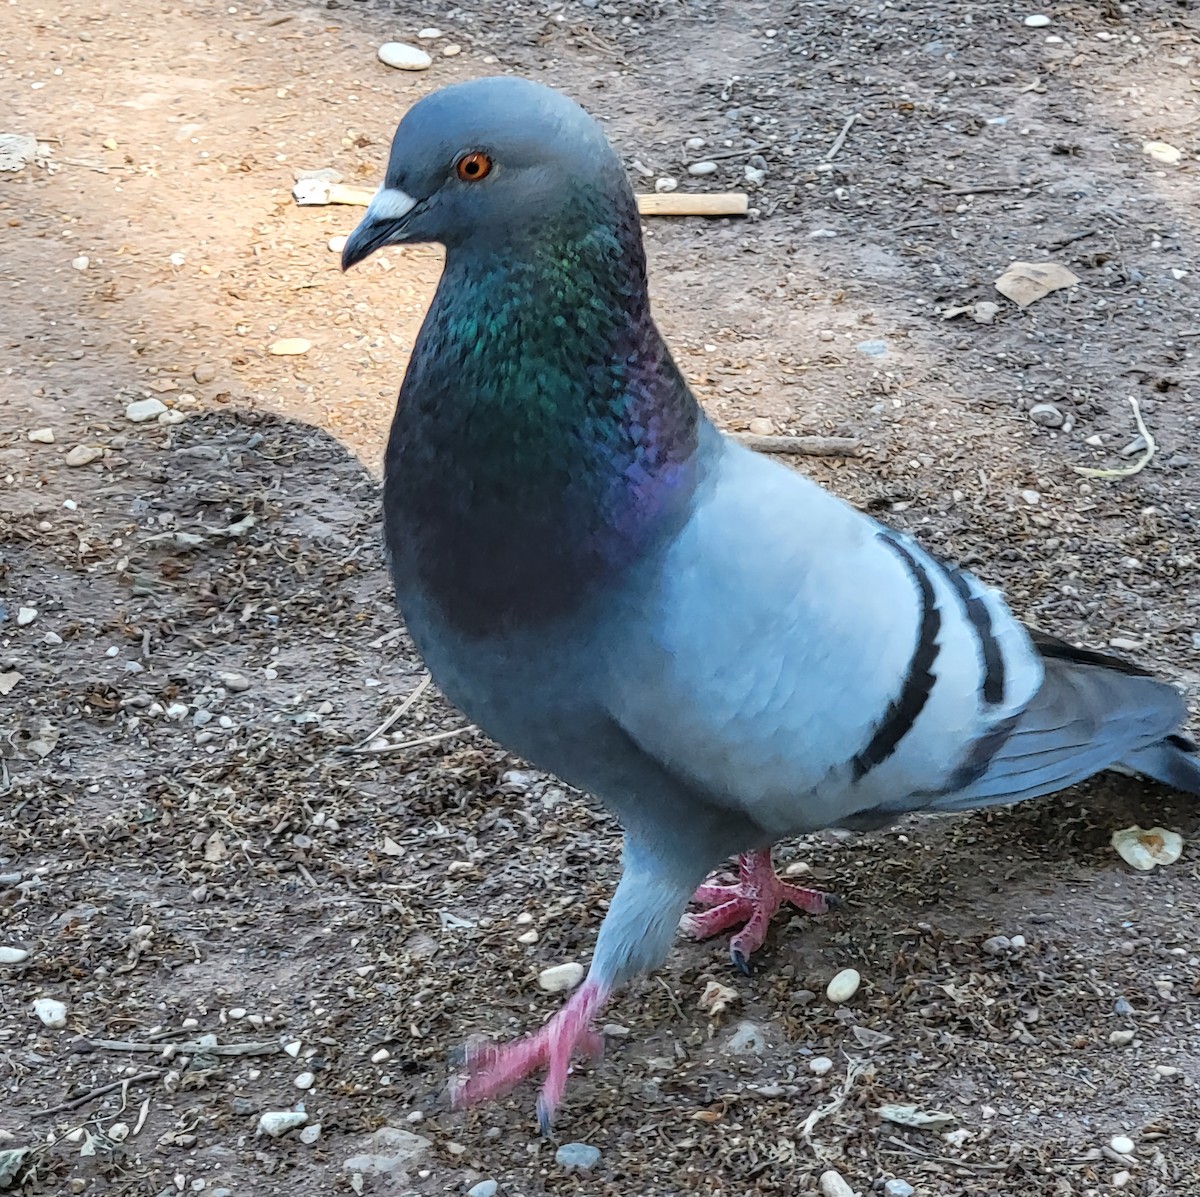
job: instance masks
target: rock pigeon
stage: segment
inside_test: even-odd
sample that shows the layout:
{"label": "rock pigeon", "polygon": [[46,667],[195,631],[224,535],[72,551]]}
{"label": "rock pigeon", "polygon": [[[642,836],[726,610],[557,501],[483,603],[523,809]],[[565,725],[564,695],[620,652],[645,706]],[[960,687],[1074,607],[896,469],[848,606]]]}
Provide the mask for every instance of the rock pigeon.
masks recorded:
{"label": "rock pigeon", "polygon": [[[596,122],[572,101],[541,84],[506,76],[448,86],[413,105],[397,128],[384,183],[343,249],[344,269],[386,244],[441,242],[446,265],[402,384],[385,460],[385,536],[398,601],[413,639],[441,690],[498,743],[604,802],[624,829],[623,869],[584,982],[546,1026],[517,1042],[473,1050],[456,1094],[459,1105],[490,1099],[544,1068],[538,1115],[545,1129],[562,1098],[573,1057],[600,1050],[593,1019],[616,989],[663,962],[692,895],[705,910],[684,921],[699,936],[742,924],[732,941],[733,961],[744,968],[782,902],[819,914],[827,896],[781,882],[770,865],[773,841],[827,827],[878,828],[911,811],[954,812],[1041,796],[1115,765],[1200,794],[1200,754],[1181,729],[1187,710],[1177,690],[1134,666],[1024,629],[997,593],[783,465],[738,445],[707,420],[651,319],[637,206],[622,165]],[[701,884],[724,859],[741,854],[737,885]]]}

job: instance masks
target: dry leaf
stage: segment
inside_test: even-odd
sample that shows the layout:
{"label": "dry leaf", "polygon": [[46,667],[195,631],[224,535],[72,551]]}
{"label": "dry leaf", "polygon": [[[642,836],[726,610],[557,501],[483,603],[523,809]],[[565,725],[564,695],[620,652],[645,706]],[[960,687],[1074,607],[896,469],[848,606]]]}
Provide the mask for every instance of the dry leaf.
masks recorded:
{"label": "dry leaf", "polygon": [[732,1004],[739,1000],[739,995],[736,990],[711,980],[706,986],[699,1000],[700,1007],[708,1013],[714,1015],[718,1015],[724,1011]]}
{"label": "dry leaf", "polygon": [[219,831],[214,831],[206,840],[204,844],[204,860],[214,863],[224,860],[228,855],[228,851],[222,836]]}
{"label": "dry leaf", "polygon": [[1160,865],[1169,865],[1178,860],[1182,853],[1183,839],[1178,833],[1158,827],[1145,830],[1134,824],[1134,826],[1113,832],[1111,839],[1112,845],[1123,860],[1140,871],[1149,871]]}
{"label": "dry leaf", "polygon": [[890,1104],[878,1108],[874,1111],[882,1118],[895,1124],[916,1129],[936,1131],[944,1129],[957,1121],[956,1116],[950,1113],[935,1111],[925,1111],[916,1106]]}
{"label": "dry leaf", "polygon": [[383,851],[387,856],[398,857],[404,855],[404,850],[402,846],[389,837],[385,835],[383,845]]}
{"label": "dry leaf", "polygon": [[1071,270],[1052,262],[1037,263],[1015,262],[994,282],[996,289],[1019,306],[1025,307],[1054,291],[1076,285],[1081,281]]}
{"label": "dry leaf", "polygon": [[0,1151],[0,1189],[12,1187],[21,1169],[26,1156],[33,1150],[28,1146]]}

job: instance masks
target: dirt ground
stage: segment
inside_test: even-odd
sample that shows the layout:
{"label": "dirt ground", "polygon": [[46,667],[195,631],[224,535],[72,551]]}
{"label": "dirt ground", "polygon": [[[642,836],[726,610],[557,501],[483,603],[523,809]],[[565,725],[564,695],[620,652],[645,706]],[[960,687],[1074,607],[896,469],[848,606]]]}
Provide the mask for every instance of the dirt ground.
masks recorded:
{"label": "dirt ground", "polygon": [[[857,436],[860,455],[798,462],[823,483],[1003,586],[1019,614],[1056,635],[1138,656],[1200,697],[1200,15],[1189,0],[1051,2],[1046,27],[1024,25],[1032,6],[967,1],[475,0],[457,8],[352,2],[204,5],[12,1],[0,10],[1,131],[36,135],[42,159],[0,178],[0,950],[0,1153],[0,1186],[32,1194],[456,1194],[491,1178],[502,1196],[811,1194],[829,1168],[862,1194],[900,1178],[922,1195],[1193,1194],[1200,1181],[1200,814],[1182,798],[1115,775],[1027,807],[779,846],[846,901],[829,917],[779,921],[752,978],[731,971],[724,942],[679,945],[665,968],[614,1003],[608,1055],[576,1075],[556,1131],[601,1149],[593,1170],[568,1173],[535,1128],[531,1085],[484,1110],[452,1114],[443,1098],[451,1053],[472,1033],[517,1033],[557,1007],[534,983],[546,965],[587,958],[617,873],[618,832],[609,818],[474,733],[429,740],[463,719],[428,691],[374,745],[415,746],[353,754],[423,677],[392,604],[379,550],[377,466],[394,395],[439,267],[434,249],[391,250],[344,278],[326,242],[355,224],[355,209],[293,205],[294,172],[331,166],[356,187],[377,184],[395,120],[422,93],[478,74],[517,70],[565,89],[604,119],[638,186],[750,190],[749,219],[646,224],[658,319],[707,408],[724,427]],[[1179,863],[1136,875],[1110,849],[1111,831],[1135,822],[1184,833]],[[1011,260],[1060,262],[1081,280],[1020,310],[992,287]],[[1084,479],[1070,468],[1128,466],[1135,397],[1158,447],[1151,463],[1130,479]],[[432,69],[408,75],[381,65],[375,47],[434,25]],[[391,1175],[357,1163],[385,1124],[423,1137]],[[276,1139],[255,1132],[263,1112],[304,1109],[309,1126]],[[822,997],[833,973],[859,968],[863,989],[841,1009]],[[953,1116],[918,1130],[879,1117],[889,1102]],[[127,403],[158,397],[182,422],[132,424]],[[698,1003],[710,979],[737,991],[731,1008],[711,1018]],[[303,356],[271,356],[271,343],[298,336],[312,343]],[[37,999],[64,1003],[65,1027],[42,1025]],[[685,166],[707,155],[718,172],[696,179]]]}

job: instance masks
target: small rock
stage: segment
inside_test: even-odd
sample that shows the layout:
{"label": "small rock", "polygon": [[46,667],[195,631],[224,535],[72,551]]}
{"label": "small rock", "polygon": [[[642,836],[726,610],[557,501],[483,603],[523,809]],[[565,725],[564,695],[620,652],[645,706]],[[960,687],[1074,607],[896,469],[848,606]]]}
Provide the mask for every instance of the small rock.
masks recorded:
{"label": "small rock", "polygon": [[303,1111],[269,1111],[261,1114],[255,1132],[259,1136],[265,1135],[270,1138],[275,1139],[279,1138],[291,1130],[304,1125],[308,1122],[308,1115]]}
{"label": "small rock", "polygon": [[231,692],[240,693],[250,689],[251,682],[242,674],[231,671],[219,671],[216,678],[224,688]]}
{"label": "small rock", "polygon": [[1155,1071],[1158,1076],[1165,1078],[1169,1078],[1178,1075],[1179,1071],[1177,1067],[1166,1065],[1155,1065]]}
{"label": "small rock", "polygon": [[1040,504],[1041,500],[1041,495],[1037,490],[1031,489],[1026,489],[1021,491],[1021,496],[1024,502],[1031,506],[1036,506]]}
{"label": "small rock", "polygon": [[814,1057],[808,1061],[808,1067],[815,1075],[820,1076],[828,1074],[833,1068],[833,1062],[830,1058],[823,1056]]}
{"label": "small rock", "polygon": [[317,1142],[320,1137],[322,1127],[322,1123],[312,1123],[304,1127],[300,1132],[298,1136],[301,1142],[307,1145],[311,1145]]}
{"label": "small rock", "polygon": [[517,942],[523,945],[528,946],[532,945],[538,942],[539,938],[539,934],[536,929],[532,929],[517,936]]}
{"label": "small rock", "polygon": [[340,234],[329,238],[327,244],[328,250],[333,253],[341,253],[345,246],[348,240],[348,235]]}
{"label": "small rock", "polygon": [[567,1171],[589,1171],[600,1161],[601,1153],[599,1149],[591,1145],[580,1143],[567,1143],[559,1147],[555,1154],[555,1162]]}
{"label": "small rock", "polygon": [[63,1002],[49,998],[38,998],[33,1003],[33,1012],[46,1027],[53,1029],[60,1029],[66,1026],[67,1018],[67,1007]]}
{"label": "small rock", "polygon": [[654,186],[657,193],[667,193],[675,191],[678,186],[678,180],[673,177],[666,176],[656,179]]}
{"label": "small rock", "polygon": [[905,1181],[899,1178],[888,1180],[885,1184],[883,1190],[885,1197],[912,1197],[915,1191],[912,1185]]}
{"label": "small rock", "polygon": [[213,381],[217,372],[211,364],[202,363],[195,366],[192,372],[193,378],[196,383],[203,385]]}
{"label": "small rock", "polygon": [[689,174],[695,176],[707,176],[716,173],[718,167],[716,162],[711,160],[703,160],[690,164],[687,168]]}
{"label": "small rock", "polygon": [[1062,427],[1065,418],[1061,410],[1051,403],[1039,403],[1030,408],[1029,417],[1034,423],[1044,427],[1053,428]]}
{"label": "small rock", "polygon": [[983,951],[990,955],[1002,955],[1008,952],[1012,946],[1011,940],[1007,936],[1001,935],[996,935],[985,940],[982,945]]}
{"label": "small rock", "polygon": [[497,1182],[491,1179],[487,1179],[478,1183],[467,1191],[466,1197],[496,1197],[499,1187]]}
{"label": "small rock", "polygon": [[443,31],[435,27],[426,27],[417,32],[417,38],[420,40],[435,40],[443,37]]}
{"label": "small rock", "polygon": [[282,338],[272,343],[268,348],[270,354],[276,356],[296,356],[306,354],[311,348],[311,342],[303,338]]}
{"label": "small rock", "polygon": [[168,411],[166,404],[154,396],[140,400],[134,401],[127,405],[125,413],[127,419],[136,423],[140,423],[149,421]]}
{"label": "small rock", "polygon": [[1132,1030],[1115,1030],[1109,1034],[1109,1042],[1115,1046],[1127,1046],[1132,1043],[1136,1033]]}
{"label": "small rock", "polygon": [[176,722],[182,720],[187,716],[189,708],[186,703],[172,702],[165,710],[165,718],[169,721]]}
{"label": "small rock", "polygon": [[1128,1016],[1134,1014],[1134,1007],[1123,997],[1119,997],[1114,1004],[1114,1013],[1123,1016]]}
{"label": "small rock", "polygon": [[1143,143],[1143,152],[1159,163],[1170,165],[1177,165],[1182,159],[1183,155],[1181,150],[1171,144],[1160,141],[1148,141]]}
{"label": "small rock", "polygon": [[293,1083],[296,1088],[303,1090],[310,1090],[315,1082],[315,1075],[308,1070],[297,1075],[294,1079]]}
{"label": "small rock", "polygon": [[726,1043],[726,1051],[734,1055],[761,1055],[766,1047],[766,1041],[760,1028],[750,1021],[742,1021],[737,1027]]}
{"label": "small rock", "polygon": [[702,137],[698,136],[694,136],[687,139],[685,143],[686,148],[693,151],[701,149],[706,145],[706,140]]}
{"label": "small rock", "polygon": [[765,180],[766,170],[747,164],[744,167],[744,176],[747,182],[755,186],[761,185]]}
{"label": "small rock", "polygon": [[297,1058],[302,1047],[301,1041],[290,1041],[284,1045],[284,1052],[293,1058]]}
{"label": "small rock", "polygon": [[459,55],[462,51],[461,45],[454,43],[450,43],[443,47],[442,52],[443,57],[454,57]]}
{"label": "small rock", "polygon": [[178,424],[183,422],[187,418],[185,412],[177,410],[166,410],[157,416],[157,423],[166,426]]}
{"label": "small rock", "polygon": [[888,351],[888,346],[887,342],[882,340],[873,339],[857,343],[855,347],[860,352],[869,357],[878,358],[885,356]]}
{"label": "small rock", "polygon": [[64,459],[67,466],[73,468],[85,466],[104,456],[104,450],[98,446],[78,445],[68,451]]}
{"label": "small rock", "polygon": [[364,1145],[368,1148],[367,1152],[351,1157],[344,1162],[344,1171],[354,1173],[385,1175],[406,1171],[424,1158],[432,1146],[431,1140],[398,1127],[383,1126],[367,1138]]}
{"label": "small rock", "polygon": [[27,439],[32,443],[51,444],[55,443],[55,434],[51,428],[40,428],[31,430],[27,434]]}
{"label": "small rock", "polygon": [[78,271],[83,272],[89,268],[90,264],[90,258],[86,255],[80,255],[73,259],[71,263],[72,267]]}
{"label": "small rock", "polygon": [[854,1197],[854,1191],[845,1179],[837,1172],[833,1170],[826,1170],[820,1177],[819,1186],[822,1197]]}
{"label": "small rock", "polygon": [[849,968],[841,971],[834,976],[828,984],[826,991],[826,998],[837,1005],[849,1001],[857,992],[861,984],[861,974],[855,969]]}
{"label": "small rock", "polygon": [[1124,1188],[1129,1182],[1131,1178],[1131,1173],[1127,1170],[1121,1170],[1113,1174],[1111,1181],[1114,1188]]}
{"label": "small rock", "polygon": [[390,42],[379,46],[378,57],[381,62],[396,69],[411,71],[424,71],[432,65],[432,58],[428,53],[414,46],[397,42]]}
{"label": "small rock", "polygon": [[585,970],[582,964],[575,962],[569,962],[564,964],[548,967],[540,972],[537,979],[537,985],[543,992],[550,993],[566,992],[576,987],[583,979]]}
{"label": "small rock", "polygon": [[1130,1155],[1135,1149],[1135,1144],[1128,1136],[1122,1135],[1116,1135],[1111,1138],[1109,1144],[1114,1151],[1122,1155]]}
{"label": "small rock", "polygon": [[1023,23],[1026,27],[1033,28],[1045,28],[1051,24],[1051,18],[1043,14],[1032,14],[1025,17]]}
{"label": "small rock", "polygon": [[750,420],[748,424],[748,430],[751,434],[765,436],[773,435],[775,430],[773,421],[764,417],[755,417]]}
{"label": "small rock", "polygon": [[9,965],[22,963],[29,959],[30,953],[25,949],[7,946],[0,946],[0,965]]}
{"label": "small rock", "polygon": [[36,620],[38,613],[36,609],[22,605],[18,610],[16,623],[20,627],[28,626]]}

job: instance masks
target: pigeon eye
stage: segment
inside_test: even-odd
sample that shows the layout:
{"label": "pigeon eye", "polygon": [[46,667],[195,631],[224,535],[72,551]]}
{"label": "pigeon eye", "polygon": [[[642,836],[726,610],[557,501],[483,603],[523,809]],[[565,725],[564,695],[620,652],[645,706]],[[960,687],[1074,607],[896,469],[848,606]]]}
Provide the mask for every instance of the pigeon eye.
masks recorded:
{"label": "pigeon eye", "polygon": [[463,155],[457,162],[455,168],[457,176],[462,180],[468,182],[474,182],[484,179],[491,171],[493,166],[492,159],[485,153],[477,151]]}

